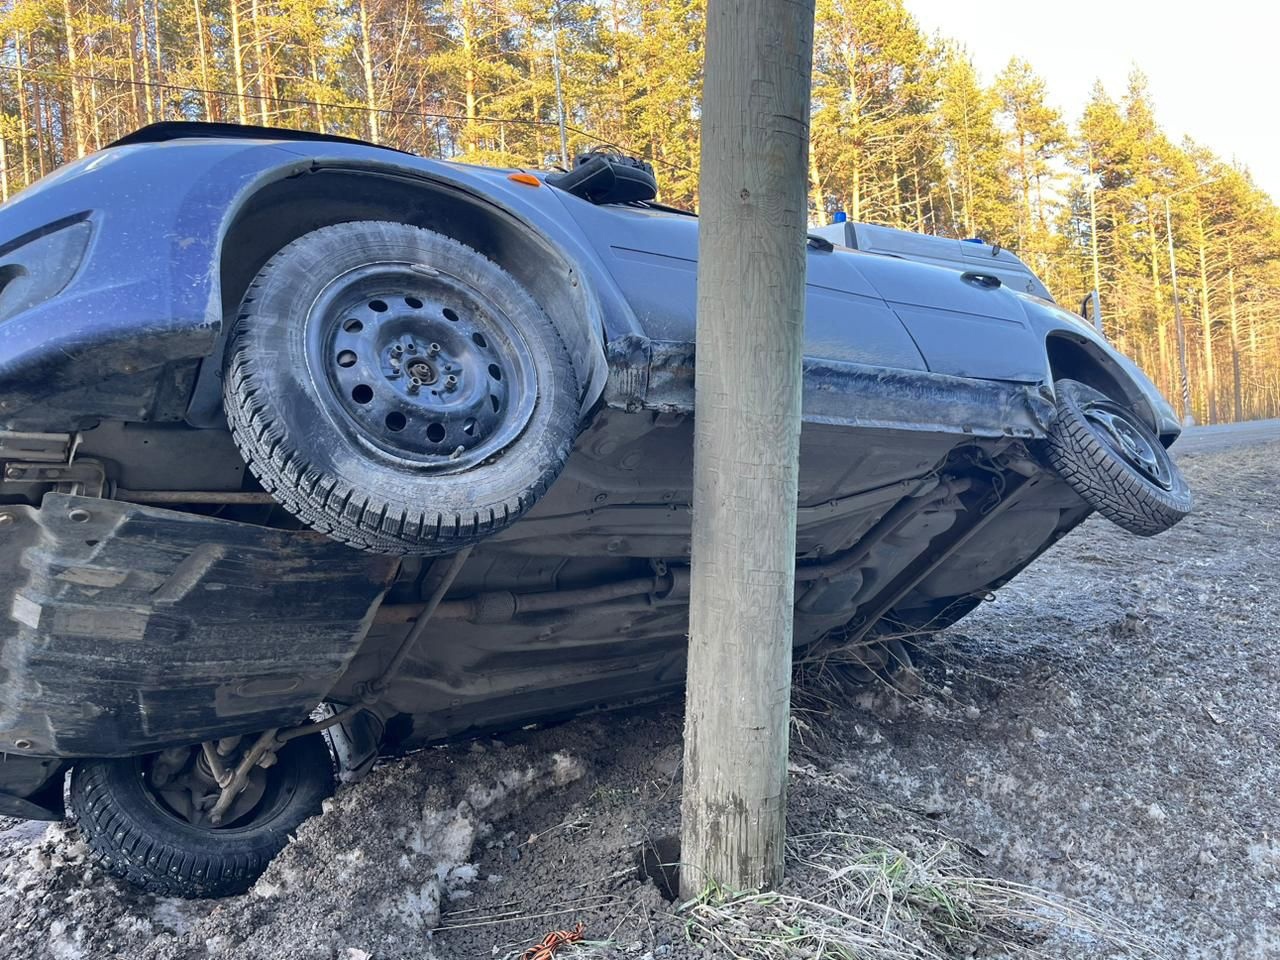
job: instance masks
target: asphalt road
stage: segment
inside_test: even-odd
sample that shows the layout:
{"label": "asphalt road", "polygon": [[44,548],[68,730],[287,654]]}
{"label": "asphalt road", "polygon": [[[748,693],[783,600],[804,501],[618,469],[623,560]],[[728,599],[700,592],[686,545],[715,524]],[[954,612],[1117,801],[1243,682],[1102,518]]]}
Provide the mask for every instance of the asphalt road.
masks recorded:
{"label": "asphalt road", "polygon": [[1280,418],[1209,426],[1189,427],[1175,443],[1172,449],[1175,454],[1199,453],[1212,452],[1240,446],[1246,446],[1280,440]]}

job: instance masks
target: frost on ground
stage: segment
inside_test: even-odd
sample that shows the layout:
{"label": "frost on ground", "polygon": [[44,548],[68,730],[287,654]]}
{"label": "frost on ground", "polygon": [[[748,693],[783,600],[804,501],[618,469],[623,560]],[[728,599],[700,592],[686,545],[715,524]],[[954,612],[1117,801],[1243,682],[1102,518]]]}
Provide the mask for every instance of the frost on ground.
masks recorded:
{"label": "frost on ground", "polygon": [[583,776],[582,763],[565,753],[515,750],[469,764],[465,782],[453,783],[445,755],[436,751],[380,767],[363,783],[327,801],[323,815],[308,822],[247,895],[220,902],[192,902],[138,894],[96,870],[72,828],[53,826],[39,839],[13,850],[0,875],[0,956],[87,960],[97,958],[296,958],[431,957],[431,932],[439,925],[441,909],[466,898],[473,884],[492,881],[473,864],[475,847],[492,833],[492,822],[545,793],[560,791]]}
{"label": "frost on ground", "polygon": [[635,960],[1032,956],[1077,960],[1152,957],[1240,960],[1280,957],[1280,759],[1280,663],[1276,640],[1280,616],[1280,445],[1188,455],[1182,461],[1198,496],[1197,513],[1167,535],[1142,541],[1093,518],[978,611],[922,650],[914,684],[842,690],[806,675],[793,722],[788,878],[778,895],[713,897],[678,912],[637,864],[678,831],[681,717],[679,701],[422,753],[378,768],[304,828],[249,895],[220,902],[184,902],[137,895],[94,870],[72,827],[0,824],[0,957],[170,960],[286,958],[336,960],[510,960],[549,931],[585,922],[588,943],[565,957]]}

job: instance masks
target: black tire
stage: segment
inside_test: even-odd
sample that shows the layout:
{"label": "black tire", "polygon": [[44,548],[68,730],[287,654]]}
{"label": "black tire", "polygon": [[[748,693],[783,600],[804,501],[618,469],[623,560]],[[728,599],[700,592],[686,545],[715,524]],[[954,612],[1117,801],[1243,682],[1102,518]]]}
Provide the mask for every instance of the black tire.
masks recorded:
{"label": "black tire", "polygon": [[1152,536],[1168,530],[1192,511],[1192,494],[1183,476],[1151,429],[1128,407],[1115,402],[1096,389],[1071,379],[1056,382],[1057,415],[1048,432],[1046,448],[1049,465],[1090,505],[1125,530],[1143,536]]}
{"label": "black tire", "polygon": [[279,751],[277,763],[267,771],[267,788],[257,806],[246,818],[228,827],[193,826],[167,808],[143,781],[143,757],[80,761],[73,771],[70,788],[71,810],[94,858],[106,871],[150,893],[188,898],[221,897],[245,892],[286,844],[291,833],[308,818],[320,812],[322,801],[334,791],[333,763],[322,735],[312,735],[292,740]]}
{"label": "black tire", "polygon": [[395,555],[452,553],[507,526],[533,505],[563,469],[579,426],[579,385],[568,350],[554,322],[511,275],[478,252],[438,233],[402,224],[368,221],[325,226],[292,242],[269,261],[248,288],[229,341],[223,400],[232,434],[250,470],[282,506],[307,525],[360,549]]}

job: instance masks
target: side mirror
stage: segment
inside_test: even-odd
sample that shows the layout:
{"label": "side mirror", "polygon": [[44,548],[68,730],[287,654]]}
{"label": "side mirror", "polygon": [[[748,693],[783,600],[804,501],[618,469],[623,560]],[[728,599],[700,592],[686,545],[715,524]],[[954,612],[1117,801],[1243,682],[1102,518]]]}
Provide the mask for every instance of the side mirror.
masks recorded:
{"label": "side mirror", "polygon": [[1100,305],[1099,292],[1094,288],[1083,298],[1079,312],[1080,316],[1092,325],[1099,333],[1103,333]]}

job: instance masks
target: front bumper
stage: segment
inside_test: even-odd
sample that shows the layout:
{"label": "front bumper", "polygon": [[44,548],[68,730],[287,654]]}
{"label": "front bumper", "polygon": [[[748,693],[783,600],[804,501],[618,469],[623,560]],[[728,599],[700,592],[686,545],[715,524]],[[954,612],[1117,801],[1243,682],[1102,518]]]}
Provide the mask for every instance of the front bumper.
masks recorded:
{"label": "front bumper", "polygon": [[196,364],[213,346],[222,323],[218,266],[225,223],[240,201],[262,178],[303,162],[270,144],[227,143],[179,152],[182,145],[126,146],[105,150],[56,171],[0,207],[0,428],[71,431],[105,418],[158,420],[182,418]]}

